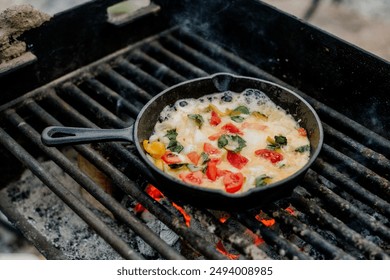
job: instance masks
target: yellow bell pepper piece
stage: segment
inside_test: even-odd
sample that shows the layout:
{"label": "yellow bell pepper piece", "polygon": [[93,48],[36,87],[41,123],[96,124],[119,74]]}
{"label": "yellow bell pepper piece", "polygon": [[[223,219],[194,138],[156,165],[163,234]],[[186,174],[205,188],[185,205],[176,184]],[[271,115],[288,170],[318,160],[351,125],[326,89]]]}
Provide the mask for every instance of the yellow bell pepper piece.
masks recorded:
{"label": "yellow bell pepper piece", "polygon": [[159,159],[165,154],[166,150],[166,149],[163,143],[156,141],[151,142],[151,144],[148,140],[144,140],[143,142],[143,146],[146,152],[156,159]]}
{"label": "yellow bell pepper piece", "polygon": [[232,110],[226,109],[225,112],[223,112],[216,107],[215,105],[211,104],[210,104],[208,108],[213,111],[217,113],[219,117],[220,116],[221,117],[226,116],[230,114]]}
{"label": "yellow bell pepper piece", "polygon": [[162,159],[155,159],[154,163],[156,167],[163,171],[164,171],[164,163]]}

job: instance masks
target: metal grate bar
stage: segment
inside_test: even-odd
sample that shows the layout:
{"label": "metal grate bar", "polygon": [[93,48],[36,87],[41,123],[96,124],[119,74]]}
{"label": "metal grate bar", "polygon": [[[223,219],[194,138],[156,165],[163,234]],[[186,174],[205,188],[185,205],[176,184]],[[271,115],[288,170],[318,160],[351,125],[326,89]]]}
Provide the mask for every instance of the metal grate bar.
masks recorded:
{"label": "metal grate bar", "polygon": [[147,63],[153,68],[156,73],[158,73],[158,76],[162,76],[167,75],[176,81],[175,82],[175,83],[179,81],[180,82],[186,81],[186,78],[177,72],[173,70],[166,65],[161,63],[146,53],[141,51],[142,50],[135,50],[128,59],[133,58],[141,62],[142,63]]}
{"label": "metal grate bar", "polygon": [[192,78],[197,77],[207,76],[209,74],[208,73],[194,65],[185,60],[179,56],[171,52],[163,47],[160,43],[156,42],[152,42],[148,47],[147,51],[144,52],[152,53],[152,54],[161,57],[159,58],[167,61],[170,62],[168,65],[173,68],[178,68],[178,71],[183,71],[187,74],[186,78],[188,76]]}
{"label": "metal grate bar", "polygon": [[173,36],[184,41],[190,45],[194,48],[202,52],[228,66],[232,69],[236,69],[236,72],[241,73],[252,75],[265,79],[272,81],[275,81],[276,78],[268,73],[253,65],[242,59],[236,55],[222,48],[216,44],[206,40],[200,36],[180,30],[172,33]]}
{"label": "metal grate bar", "polygon": [[378,191],[385,200],[390,201],[390,182],[356,161],[350,159],[350,158],[326,144],[324,144],[322,150],[322,154],[323,154],[334,159],[342,162],[342,164],[351,169],[354,175],[355,176],[359,176],[370,182],[370,184],[367,184],[366,187],[376,194]]}
{"label": "metal grate bar", "polygon": [[119,89],[118,91],[124,93],[121,95],[125,98],[127,98],[131,99],[135,97],[139,97],[142,101],[146,103],[148,101],[152,98],[152,95],[151,95],[144,90],[140,88],[135,84],[129,80],[124,77],[120,74],[107,65],[102,65],[99,69],[99,74],[109,79],[112,83],[112,84],[116,85]]}
{"label": "metal grate bar", "polygon": [[382,238],[388,241],[390,240],[390,229],[385,226],[381,223],[375,220],[370,216],[356,208],[354,205],[342,198],[330,190],[335,186],[330,181],[323,177],[310,170],[309,171],[304,181],[310,186],[310,191],[314,191],[325,201],[327,206],[332,209],[332,212],[336,212],[340,215],[346,215],[350,218],[354,218],[359,220],[359,223],[363,224],[365,228],[376,234]]}
{"label": "metal grate bar", "polygon": [[[224,240],[230,242],[234,248],[251,259],[269,259],[269,256],[252,242],[248,240],[248,229],[242,225],[238,221],[231,227],[229,221],[222,223],[212,214],[209,211],[205,210],[196,209],[186,204],[185,209],[191,209],[190,212],[194,213],[194,216],[198,217],[199,221],[205,224],[207,228],[212,228],[214,233],[216,234]],[[234,219],[230,217],[229,219]]]}
{"label": "metal grate bar", "polygon": [[187,61],[191,61],[194,64],[199,64],[200,69],[207,69],[209,73],[218,72],[231,72],[233,70],[221,64],[205,55],[204,55],[195,49],[176,39],[172,35],[167,35],[162,38],[162,43],[169,48],[173,49],[174,52],[179,53],[184,57],[185,57]]}
{"label": "metal grate bar", "polygon": [[[94,100],[72,83],[66,83],[62,88],[66,91],[64,92],[73,98],[77,100],[78,104],[83,104],[85,109],[89,111],[94,115],[95,115],[102,119],[103,122],[112,124],[115,128],[122,128],[127,126],[127,123],[123,121],[100,104]],[[104,115],[102,114],[104,111]]]}
{"label": "metal grate bar", "polygon": [[85,79],[85,84],[87,84],[93,91],[94,89],[94,93],[102,96],[117,108],[120,107],[126,110],[126,111],[134,120],[137,116],[139,111],[139,109],[137,108],[132,104],[117,93],[97,80],[91,77],[89,77]]}
{"label": "metal grate bar", "polygon": [[[142,257],[131,248],[105,224],[90,210],[72,193],[67,190],[58,180],[46,172],[44,168],[40,165],[38,161],[32,156],[0,127],[0,143],[4,145],[17,159],[25,165],[44,183],[59,197],[73,210],[77,212],[80,217],[89,225],[108,243],[123,257],[127,259],[142,259]],[[23,122],[20,126],[26,125]]]}
{"label": "metal grate bar", "polygon": [[279,218],[278,221],[283,223],[287,225],[300,237],[307,242],[323,252],[327,256],[333,259],[356,259],[336,246],[330,243],[317,233],[309,228],[309,226],[301,222],[293,216],[289,214],[284,210],[279,209],[273,212],[272,215],[275,218]]}
{"label": "metal grate bar", "polygon": [[168,87],[152,76],[148,73],[142,70],[138,67],[132,64],[128,61],[120,57],[117,61],[118,65],[128,74],[131,76],[136,76],[137,78],[141,78],[145,82],[155,86],[153,88],[156,93],[157,93],[162,90]]}
{"label": "metal grate bar", "polygon": [[[103,191],[104,190],[82,172],[75,166],[59,151],[57,149],[49,148],[43,145],[40,139],[40,134],[27,124],[21,126],[18,124],[26,122],[15,112],[10,112],[8,119],[29,139],[37,146],[59,166],[73,178],[78,183],[82,186],[118,218],[138,234],[152,247],[164,257],[170,259],[182,259],[184,258],[162,240],[144,224],[141,222],[111,196]],[[28,105],[30,109],[36,114],[39,114],[42,110],[36,102],[31,101]],[[55,120],[54,125],[60,125],[62,124]]]}
{"label": "metal grate bar", "polygon": [[299,205],[315,220],[332,230],[335,234],[349,243],[359,250],[365,252],[368,259],[389,259],[389,256],[380,248],[372,242],[366,239],[358,233],[350,228],[337,218],[328,213],[327,211],[318,206],[316,202],[309,199],[310,195],[304,188],[298,186],[294,191],[292,197],[293,201]]}
{"label": "metal grate bar", "polygon": [[373,194],[357,183],[353,181],[348,177],[340,172],[334,167],[319,157],[314,164],[313,169],[318,173],[323,175],[329,180],[334,182],[337,184],[342,186],[344,191],[346,190],[366,203],[371,207],[390,218],[390,204],[378,196]]}
{"label": "metal grate bar", "polygon": [[356,141],[350,137],[338,131],[327,124],[322,122],[325,133],[329,136],[336,139],[339,142],[346,146],[355,152],[359,157],[364,159],[368,161],[384,171],[390,171],[390,160],[381,154],[377,153],[361,144]]}

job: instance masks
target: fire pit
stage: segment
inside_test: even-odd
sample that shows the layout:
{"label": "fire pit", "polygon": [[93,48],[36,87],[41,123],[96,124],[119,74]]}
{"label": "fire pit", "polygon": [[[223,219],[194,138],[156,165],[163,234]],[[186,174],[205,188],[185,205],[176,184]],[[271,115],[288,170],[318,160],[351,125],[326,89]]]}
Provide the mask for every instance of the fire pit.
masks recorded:
{"label": "fire pit", "polygon": [[[23,34],[23,39],[37,60],[0,76],[2,95],[0,136],[3,176],[1,184],[0,209],[46,258],[54,259],[280,259],[389,259],[390,167],[389,117],[386,110],[389,64],[257,1],[248,1],[239,5],[234,1],[184,1],[179,5],[173,1],[160,0],[121,24],[106,21],[106,7],[117,1],[95,1],[56,16],[40,27]],[[291,196],[258,209],[242,212],[222,212],[175,204],[158,191],[159,184],[138,156],[132,144],[112,143],[55,148],[48,148],[41,143],[40,132],[48,125],[118,128],[131,126],[140,109],[150,98],[171,85],[193,78],[205,76],[217,72],[226,72],[266,79],[291,89],[309,101],[319,114],[325,131],[325,143],[318,159]]]}

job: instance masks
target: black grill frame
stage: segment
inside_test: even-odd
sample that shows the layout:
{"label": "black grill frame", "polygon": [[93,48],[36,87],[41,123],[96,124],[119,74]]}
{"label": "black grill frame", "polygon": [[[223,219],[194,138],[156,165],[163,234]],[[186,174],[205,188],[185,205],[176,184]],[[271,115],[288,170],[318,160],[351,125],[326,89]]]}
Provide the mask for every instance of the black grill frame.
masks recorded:
{"label": "black grill frame", "polygon": [[[390,201],[389,162],[390,141],[298,89],[292,84],[285,83],[289,78],[282,80],[204,37],[203,33],[178,26],[142,40],[31,92],[0,107],[2,126],[0,133],[0,143],[38,177],[124,258],[137,259],[142,257],[126,244],[76,197],[68,192],[66,187],[44,171],[38,161],[31,154],[31,147],[18,137],[29,139],[40,151],[57,164],[114,214],[117,219],[131,228],[166,259],[179,259],[184,257],[168,246],[145,226],[140,220],[103,191],[62,154],[60,149],[45,147],[40,141],[36,123],[30,123],[30,116],[42,126],[74,124],[87,127],[127,127],[135,118],[140,107],[153,95],[175,83],[221,71],[251,76],[272,81],[295,91],[311,103],[324,122],[325,144],[321,155],[302,183],[288,199],[273,204],[262,210],[279,223],[285,235],[280,236],[277,229],[265,227],[253,217],[258,212],[231,213],[233,223],[221,223],[209,210],[195,209],[189,205],[183,206],[191,215],[213,231],[207,233],[218,237],[233,246],[243,258],[266,258],[309,259],[313,257],[288,240],[293,236],[312,246],[321,258],[336,259],[364,258],[371,259],[389,259],[389,223],[385,224],[372,218],[373,213],[379,217],[389,218]],[[158,187],[157,182],[136,154],[119,143],[105,143],[97,146],[77,145],[72,147],[106,174],[125,193],[138,201],[193,248],[207,259],[222,259],[227,258],[215,250],[215,244],[205,241],[201,233],[186,226],[180,215],[168,206],[159,204],[143,192],[137,180],[140,175]],[[0,208],[47,258],[66,258],[52,243],[33,229],[24,216],[13,209],[12,202],[5,196],[0,196]],[[256,248],[247,238],[245,233],[248,229],[260,235],[266,243]],[[114,161],[105,159],[103,155],[109,153],[132,166],[132,172],[122,170]],[[369,232],[380,239],[382,247],[362,236],[360,230]],[[297,216],[289,215],[281,206],[290,203],[298,209]],[[351,227],[349,222],[354,219],[359,219],[361,228]],[[322,230],[333,232],[335,239],[327,239]],[[121,112],[109,109],[111,105],[121,103]],[[84,104],[85,111],[75,110],[75,104]],[[62,113],[54,117],[55,110]],[[149,85],[144,88],[139,84],[143,83]],[[367,208],[371,213],[363,213]],[[59,118],[63,114],[68,117]]]}

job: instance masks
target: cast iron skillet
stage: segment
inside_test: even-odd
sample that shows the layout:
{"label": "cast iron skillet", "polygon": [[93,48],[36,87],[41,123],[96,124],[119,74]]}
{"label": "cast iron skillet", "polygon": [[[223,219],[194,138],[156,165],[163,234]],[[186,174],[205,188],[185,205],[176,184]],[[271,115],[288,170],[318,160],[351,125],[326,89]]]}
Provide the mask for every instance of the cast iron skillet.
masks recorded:
{"label": "cast iron skillet", "polygon": [[[123,129],[98,129],[63,127],[48,127],[42,133],[42,142],[48,146],[52,146],[73,143],[86,143],[100,141],[109,141],[122,140],[134,142],[140,156],[150,169],[159,183],[157,187],[165,194],[173,200],[185,202],[198,206],[212,209],[235,210],[247,209],[263,205],[273,200],[289,195],[319,154],[323,141],[323,131],[321,123],[315,111],[305,100],[295,93],[274,83],[259,79],[232,75],[225,73],[218,73],[208,77],[191,80],[168,88],[150,100],[139,113],[135,122],[131,127]],[[190,98],[198,98],[208,94],[227,91],[242,92],[246,89],[258,89],[268,95],[271,100],[291,114],[296,120],[300,120],[300,125],[307,130],[311,146],[309,162],[297,172],[285,179],[260,188],[255,188],[240,194],[230,194],[223,191],[209,189],[191,185],[162,172],[148,159],[142,145],[142,141],[149,138],[158,119],[160,113],[165,106],[173,104],[179,99]]]}

